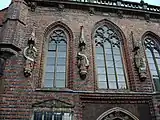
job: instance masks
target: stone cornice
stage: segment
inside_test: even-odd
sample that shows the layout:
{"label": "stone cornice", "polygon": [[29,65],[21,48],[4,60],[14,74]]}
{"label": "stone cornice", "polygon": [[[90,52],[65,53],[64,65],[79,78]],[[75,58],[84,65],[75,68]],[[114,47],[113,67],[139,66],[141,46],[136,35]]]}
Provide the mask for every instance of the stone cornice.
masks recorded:
{"label": "stone cornice", "polygon": [[160,7],[158,6],[150,5],[146,3],[141,2],[141,3],[125,1],[117,0],[112,0],[105,2],[105,0],[90,0],[90,2],[81,2],[69,0],[24,0],[29,3],[30,2],[37,2],[35,3],[39,6],[57,6],[59,4],[64,4],[67,9],[67,7],[70,8],[85,8],[87,9],[91,7],[97,8],[97,10],[106,11],[107,10],[113,11],[111,12],[119,10],[127,12],[133,12],[141,14],[145,13],[146,14],[160,15]]}

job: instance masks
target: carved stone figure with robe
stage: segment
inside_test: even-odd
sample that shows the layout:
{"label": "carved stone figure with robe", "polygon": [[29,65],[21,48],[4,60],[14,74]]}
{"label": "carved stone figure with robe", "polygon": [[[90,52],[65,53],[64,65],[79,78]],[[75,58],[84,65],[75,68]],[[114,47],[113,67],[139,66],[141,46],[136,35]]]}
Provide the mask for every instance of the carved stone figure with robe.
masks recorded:
{"label": "carved stone figure with robe", "polygon": [[146,63],[146,59],[145,59],[142,46],[141,41],[134,41],[134,51],[133,49],[134,53],[134,59],[136,67],[138,71],[138,73],[140,77],[140,78],[142,81],[146,79],[147,78],[146,69],[147,71]]}
{"label": "carved stone figure with robe", "polygon": [[25,62],[24,73],[25,77],[27,77],[31,76],[33,69],[34,69],[35,61],[37,50],[35,47],[35,43],[36,39],[35,36],[35,32],[34,29],[31,36],[28,40],[28,45],[24,50],[24,56],[26,60]]}
{"label": "carved stone figure with robe", "polygon": [[85,49],[86,45],[86,42],[84,36],[84,30],[82,25],[81,27],[80,31],[81,30],[79,42],[79,48],[80,50],[77,55],[78,63],[79,73],[81,78],[84,79],[85,79],[85,78],[87,74],[89,65],[89,61],[85,53],[86,47]]}

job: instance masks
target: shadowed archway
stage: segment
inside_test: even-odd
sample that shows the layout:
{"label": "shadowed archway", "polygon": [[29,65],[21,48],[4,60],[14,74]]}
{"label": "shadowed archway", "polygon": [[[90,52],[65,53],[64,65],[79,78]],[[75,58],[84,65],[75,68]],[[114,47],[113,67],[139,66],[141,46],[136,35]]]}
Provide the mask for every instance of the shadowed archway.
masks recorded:
{"label": "shadowed archway", "polygon": [[130,112],[124,109],[119,107],[114,107],[116,108],[113,108],[105,112],[98,117],[97,120],[139,120],[137,117]]}

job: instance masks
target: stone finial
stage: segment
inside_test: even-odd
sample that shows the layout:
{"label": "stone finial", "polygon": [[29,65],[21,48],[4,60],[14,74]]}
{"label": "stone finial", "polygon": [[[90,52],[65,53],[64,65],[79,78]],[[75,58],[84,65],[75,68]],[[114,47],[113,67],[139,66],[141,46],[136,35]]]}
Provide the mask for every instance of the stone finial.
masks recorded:
{"label": "stone finial", "polygon": [[25,77],[27,77],[31,76],[33,69],[34,69],[35,61],[37,50],[35,46],[36,39],[35,34],[35,28],[33,28],[33,30],[31,34],[31,36],[28,40],[28,45],[24,50],[24,56],[26,60],[25,62],[24,73]]}
{"label": "stone finial", "polygon": [[84,27],[82,26],[80,26],[80,36],[79,43],[79,47],[85,47],[86,43],[86,41],[84,37]]}

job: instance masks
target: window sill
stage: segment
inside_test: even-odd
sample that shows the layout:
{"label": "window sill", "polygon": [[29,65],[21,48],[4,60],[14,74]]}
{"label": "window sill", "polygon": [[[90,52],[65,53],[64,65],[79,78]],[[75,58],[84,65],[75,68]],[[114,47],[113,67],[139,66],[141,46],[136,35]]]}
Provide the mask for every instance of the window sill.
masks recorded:
{"label": "window sill", "polygon": [[36,89],[35,90],[35,91],[44,92],[73,92],[73,90],[66,88],[38,88]]}

